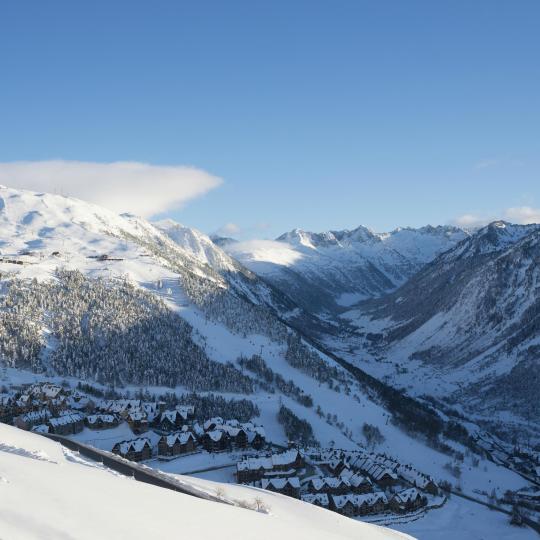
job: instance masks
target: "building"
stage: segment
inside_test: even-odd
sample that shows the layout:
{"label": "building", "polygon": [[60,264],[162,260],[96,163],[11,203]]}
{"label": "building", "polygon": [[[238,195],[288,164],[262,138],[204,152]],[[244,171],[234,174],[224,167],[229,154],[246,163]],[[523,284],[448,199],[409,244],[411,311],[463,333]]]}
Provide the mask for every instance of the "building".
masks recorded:
{"label": "building", "polygon": [[84,420],[83,415],[77,412],[73,412],[56,417],[50,418],[47,423],[50,433],[66,436],[78,433],[82,431],[84,427]]}
{"label": "building", "polygon": [[52,415],[48,409],[44,408],[36,411],[31,411],[19,416],[14,419],[14,425],[19,428],[26,430],[30,430],[33,426],[41,424],[46,423]]}
{"label": "building", "polygon": [[87,416],[84,420],[85,425],[90,429],[100,430],[113,428],[119,425],[119,421],[117,416],[112,414],[96,414]]}
{"label": "building", "polygon": [[112,452],[126,459],[137,462],[143,461],[152,458],[152,448],[150,440],[145,437],[127,441],[123,441],[115,444],[112,449]]}
{"label": "building", "polygon": [[296,472],[296,470],[302,468],[305,463],[302,454],[296,449],[291,449],[279,454],[274,454],[265,457],[249,458],[243,460],[237,463],[237,479],[239,483],[249,483],[260,479],[266,475],[273,474],[283,476],[290,476]]}
{"label": "building", "polygon": [[261,487],[264,489],[285,495],[290,497],[299,498],[300,488],[300,482],[298,477],[292,477],[288,478],[261,479]]}
{"label": "building", "polygon": [[217,452],[226,450],[230,445],[230,439],[228,435],[225,431],[216,430],[206,432],[202,438],[202,443],[205,449],[209,452]]}
{"label": "building", "polygon": [[141,410],[131,410],[128,414],[126,419],[132,431],[136,434],[140,434],[146,432],[148,429],[148,420],[145,413]]}
{"label": "building", "polygon": [[427,498],[420,493],[416,488],[410,488],[395,494],[390,501],[390,506],[393,511],[397,513],[404,513],[413,511],[427,504]]}
{"label": "building", "polygon": [[163,456],[174,456],[192,452],[196,449],[196,439],[192,432],[179,432],[162,436],[158,443],[158,455]]}
{"label": "building", "polygon": [[328,495],[325,493],[306,493],[301,496],[301,500],[307,503],[324,508],[329,508],[330,504]]}

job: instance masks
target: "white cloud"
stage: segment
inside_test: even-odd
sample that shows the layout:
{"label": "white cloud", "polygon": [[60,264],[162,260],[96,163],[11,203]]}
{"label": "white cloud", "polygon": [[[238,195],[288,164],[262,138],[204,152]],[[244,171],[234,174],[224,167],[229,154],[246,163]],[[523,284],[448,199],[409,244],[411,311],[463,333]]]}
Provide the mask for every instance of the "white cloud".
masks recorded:
{"label": "white cloud", "polygon": [[504,212],[505,219],[514,223],[526,224],[535,223],[540,223],[540,209],[527,206],[523,206],[521,207],[515,207],[509,208]]}
{"label": "white cloud", "polygon": [[483,216],[472,214],[465,214],[454,219],[451,223],[464,228],[476,228],[484,226],[492,222],[500,219],[517,224],[523,224],[540,223],[540,209],[534,208],[527,206],[520,207],[511,207],[504,210],[497,215]]}
{"label": "white cloud", "polygon": [[458,217],[453,220],[452,223],[460,227],[467,228],[475,228],[480,227],[485,225],[492,220],[485,218],[472,214],[465,214]]}
{"label": "white cloud", "polygon": [[241,230],[240,226],[234,223],[226,223],[226,224],[219,228],[216,232],[217,235],[222,236],[233,236],[238,235],[241,231]]}
{"label": "white cloud", "polygon": [[108,208],[117,212],[130,212],[144,217],[148,217],[178,208],[190,200],[204,194],[220,185],[222,180],[202,170],[184,166],[159,166],[136,162],[122,162],[104,163],[58,160],[48,161],[25,161],[0,163],[0,183],[10,187],[48,192],[55,192],[79,198]]}

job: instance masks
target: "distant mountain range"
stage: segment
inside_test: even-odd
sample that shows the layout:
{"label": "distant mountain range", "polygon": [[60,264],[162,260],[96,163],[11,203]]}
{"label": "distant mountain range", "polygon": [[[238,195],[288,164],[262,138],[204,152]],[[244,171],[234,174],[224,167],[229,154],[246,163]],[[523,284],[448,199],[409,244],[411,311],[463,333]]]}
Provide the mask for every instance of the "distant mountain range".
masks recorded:
{"label": "distant mountain range", "polygon": [[451,248],[468,235],[464,230],[450,226],[427,227],[418,229],[404,228],[381,234],[375,233],[364,227],[349,230],[314,233],[296,229],[282,235],[275,241],[230,242],[223,239],[218,240],[223,249],[247,267],[280,289],[285,290],[292,299],[306,310],[325,318],[332,318],[359,301],[383,295],[394,290],[439,254]]}
{"label": "distant mountain range", "polygon": [[540,225],[515,225],[500,221],[474,231],[449,226],[397,229],[389,233],[376,234],[363,226],[353,230],[313,233],[296,229],[281,236],[274,241],[220,242],[226,251],[276,287],[284,291],[307,311],[334,325],[336,331],[316,336],[332,350],[375,375],[416,395],[428,393],[467,407],[479,414],[489,415],[496,411],[512,411],[522,418],[540,420],[540,403],[537,397],[540,379]]}

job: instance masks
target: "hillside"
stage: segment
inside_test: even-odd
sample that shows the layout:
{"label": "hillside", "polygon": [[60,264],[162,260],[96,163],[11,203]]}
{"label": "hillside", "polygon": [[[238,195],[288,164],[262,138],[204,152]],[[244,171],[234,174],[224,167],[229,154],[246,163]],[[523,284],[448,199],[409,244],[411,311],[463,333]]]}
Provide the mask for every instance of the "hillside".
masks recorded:
{"label": "hillside", "polygon": [[493,414],[493,409],[511,411],[538,424],[540,417],[537,396],[540,377],[538,359],[540,329],[540,225],[519,226],[496,221],[482,229],[427,265],[399,289],[383,298],[364,302],[345,315],[368,339],[364,340],[373,355],[399,364],[401,373],[391,372],[389,363],[377,371],[379,375],[387,375],[399,385],[406,385],[415,392],[424,392],[428,379],[434,395],[445,396],[457,403],[469,405],[477,413]]}
{"label": "hillside", "polygon": [[[519,490],[526,481],[505,462],[490,462],[472,440],[481,431],[479,426],[419,400],[413,400],[361,370],[356,361],[327,352],[305,332],[311,315],[295,304],[292,298],[230,257],[200,232],[169,222],[155,225],[134,216],[118,215],[71,198],[0,188],[0,304],[1,404],[26,391],[32,382],[53,380],[64,388],[89,387],[121,399],[144,394],[148,402],[166,399],[175,405],[187,392],[199,404],[204,397],[224,410],[212,409],[211,415],[225,416],[226,411],[247,411],[243,422],[253,419],[264,427],[269,448],[286,446],[289,441],[349,451],[370,448],[396,463],[407,464],[440,482],[451,482],[467,493],[496,491],[500,497],[508,489]],[[114,443],[134,436],[124,419],[122,424],[100,436],[86,427],[80,436],[84,442],[110,451]],[[179,470],[179,462],[173,462],[167,472],[176,473],[208,468],[216,457],[202,453],[195,458],[208,460],[191,469]],[[465,517],[460,530],[469,530]],[[155,459],[151,466],[161,467],[161,462]],[[407,486],[399,483],[392,493]],[[462,467],[470,472],[461,476]]]}
{"label": "hillside", "polygon": [[[209,539],[219,537],[246,539],[269,539],[293,537],[306,540],[331,539],[387,539],[412,538],[403,534],[354,521],[301,502],[247,488],[239,488],[235,495],[240,500],[262,497],[270,510],[268,514],[201,499],[142,483],[114,473],[101,465],[84,459],[57,444],[42,437],[0,424],[0,533],[3,538],[15,540],[52,539],[139,539],[176,537],[180,531],[182,536]],[[217,486],[209,489],[215,493]]]}

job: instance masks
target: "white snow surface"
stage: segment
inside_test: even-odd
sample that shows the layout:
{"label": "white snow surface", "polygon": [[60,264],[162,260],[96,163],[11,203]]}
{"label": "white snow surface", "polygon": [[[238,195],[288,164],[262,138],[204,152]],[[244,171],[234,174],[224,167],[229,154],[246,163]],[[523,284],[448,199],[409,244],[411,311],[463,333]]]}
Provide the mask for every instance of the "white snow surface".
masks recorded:
{"label": "white snow surface", "polygon": [[[404,534],[352,520],[293,499],[250,488],[237,486],[222,486],[228,497],[249,501],[260,496],[269,508],[269,514],[200,499],[140,482],[118,475],[98,464],[84,460],[55,443],[40,436],[0,424],[0,538],[12,540],[54,540],[97,539],[108,540],[162,538],[188,537],[210,539],[215,538],[264,539],[293,538],[315,540],[362,539],[379,540],[412,538]],[[214,494],[220,485],[198,480],[196,484]],[[189,477],[182,477],[182,481],[190,481]]]}

